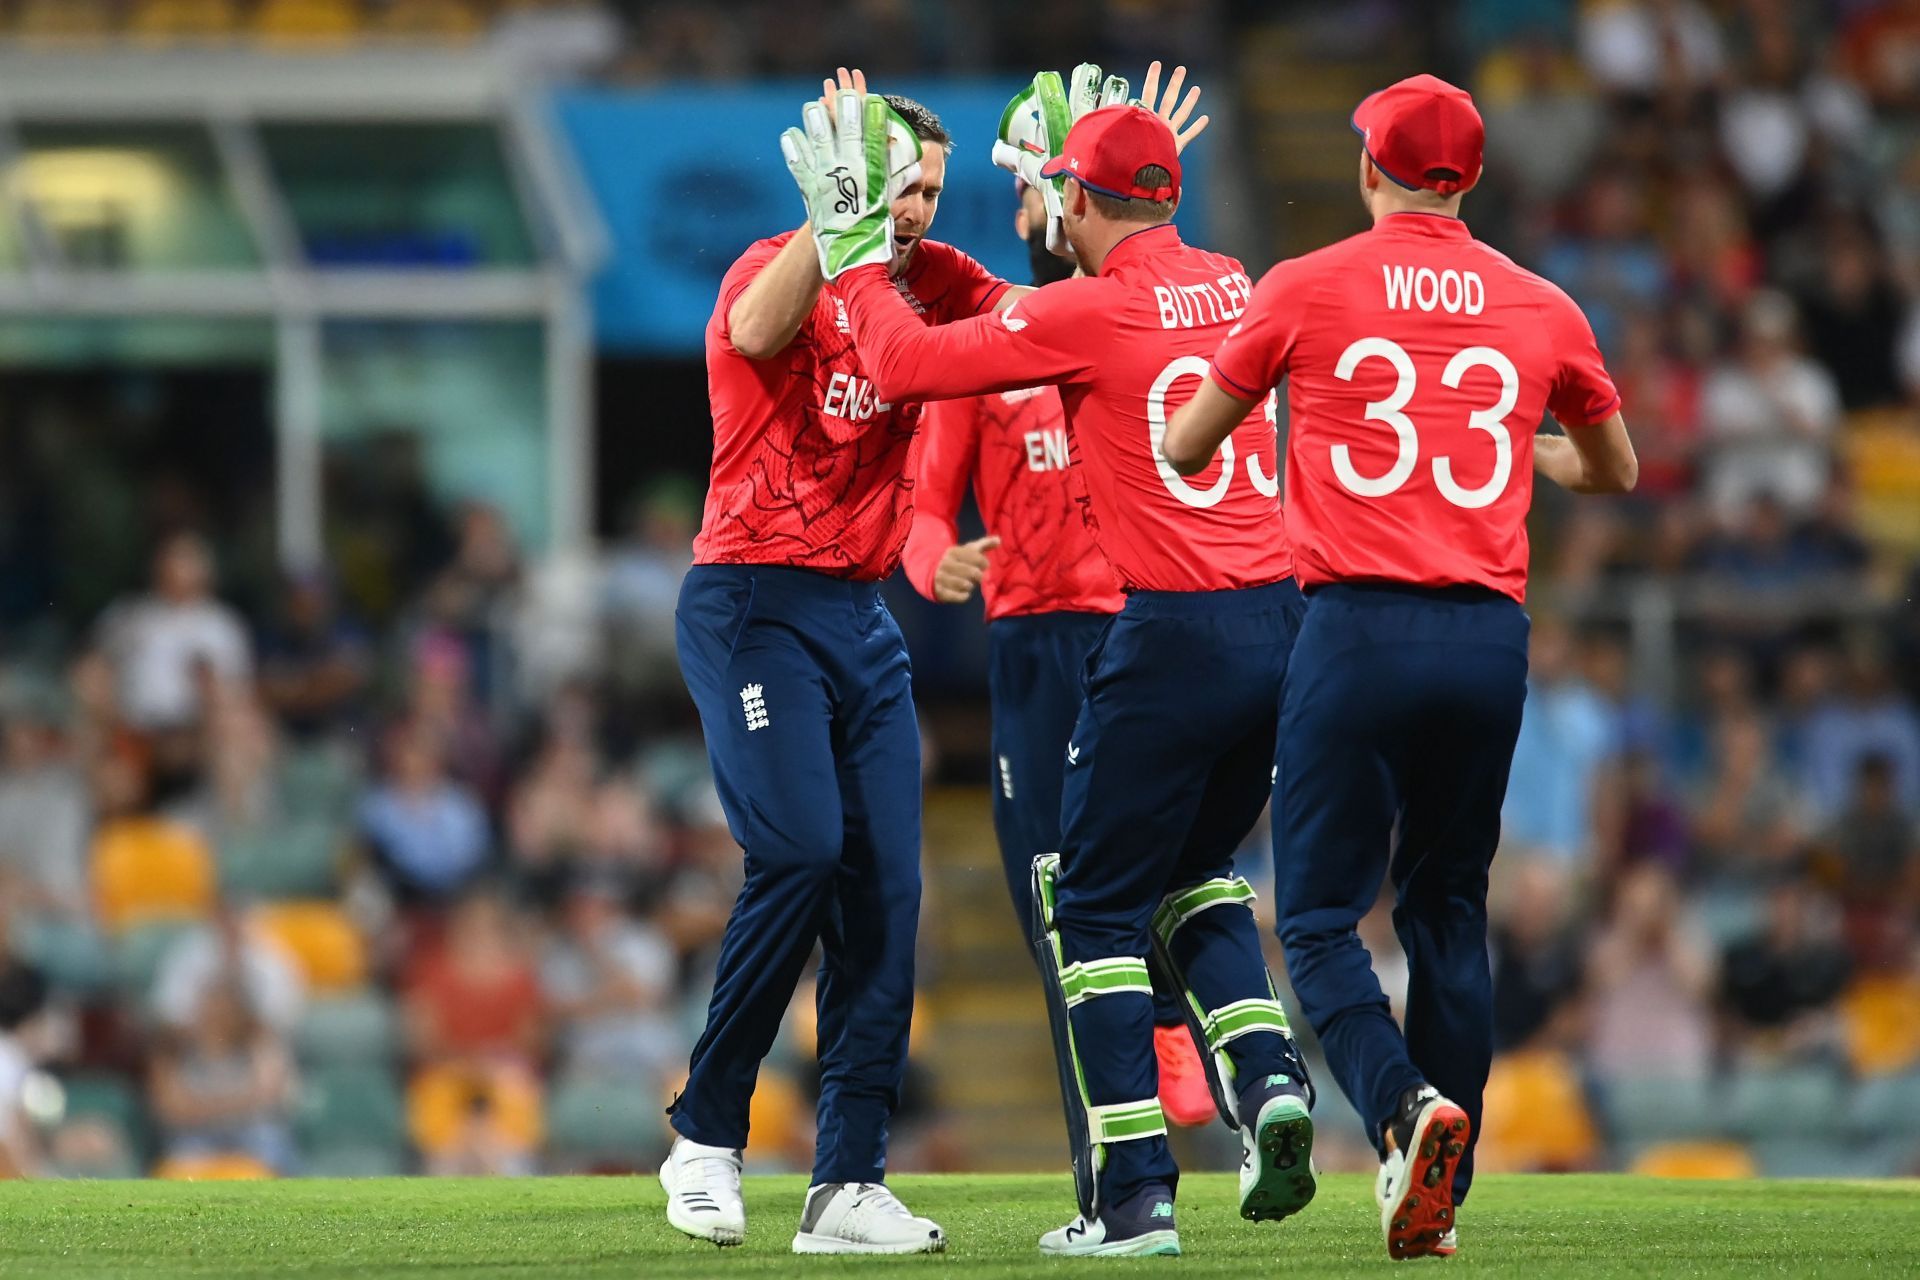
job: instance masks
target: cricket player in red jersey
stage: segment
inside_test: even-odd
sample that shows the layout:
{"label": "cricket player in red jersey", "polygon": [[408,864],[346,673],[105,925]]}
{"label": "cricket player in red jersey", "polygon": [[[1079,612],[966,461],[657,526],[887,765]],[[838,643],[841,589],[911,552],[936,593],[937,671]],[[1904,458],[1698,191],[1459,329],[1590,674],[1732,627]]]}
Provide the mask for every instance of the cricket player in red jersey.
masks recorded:
{"label": "cricket player in red jersey", "polygon": [[[1045,286],[998,314],[931,329],[918,321],[881,265],[849,265],[834,283],[847,302],[862,363],[884,399],[940,398],[1057,384],[1089,492],[1095,539],[1129,595],[1087,662],[1083,705],[1066,753],[1060,857],[1036,862],[1036,935],[1059,1052],[1081,1216],[1040,1242],[1053,1255],[1177,1254],[1173,1163],[1156,1089],[1147,949],[1155,949],[1184,993],[1218,1066],[1222,1110],[1242,1133],[1241,1214],[1254,1219],[1286,1217],[1312,1198],[1310,1088],[1263,958],[1246,882],[1233,874],[1232,857],[1268,802],[1282,678],[1301,606],[1278,507],[1277,448],[1272,424],[1258,407],[1240,414],[1215,475],[1193,484],[1175,475],[1157,452],[1172,393],[1205,377],[1208,355],[1245,308],[1251,285],[1237,260],[1185,246],[1171,222],[1181,182],[1176,140],[1165,121],[1140,107],[1111,105],[1080,117],[1040,176],[1062,182],[1063,230],[1086,276]],[[834,165],[861,165],[862,156],[838,153]]]}
{"label": "cricket player in red jersey", "polygon": [[[1482,170],[1483,124],[1467,93],[1431,76],[1414,76],[1367,98],[1355,112],[1362,197],[1374,220],[1373,230],[1272,268],[1215,356],[1210,375],[1168,428],[1164,450],[1176,470],[1198,471],[1249,409],[1284,380],[1289,408],[1287,518],[1308,609],[1285,684],[1274,814],[1277,912],[1290,980],[1339,1080],[1383,1155],[1376,1192],[1390,1257],[1453,1252],[1455,1208],[1466,1195],[1492,1045],[1492,994],[1485,933],[1488,873],[1526,690],[1528,515],[1534,470],[1577,492],[1626,492],[1638,476],[1619,401],[1586,319],[1562,291],[1473,239],[1458,210]],[[1389,874],[1397,894],[1393,921],[1411,966],[1404,1035],[1396,1025],[1355,930]],[[1549,412],[1567,435],[1534,437]]]}
{"label": "cricket player in red jersey", "polygon": [[[1030,918],[1034,858],[1058,850],[1065,754],[1082,701],[1079,673],[1108,621],[1125,602],[1117,579],[1086,526],[1084,480],[1070,467],[1071,444],[1058,388],[1042,386],[930,403],[925,410],[913,526],[902,565],[915,590],[936,603],[962,604],[981,591],[988,625],[993,775],[990,782],[994,825],[1016,918],[1024,929]],[[1170,1122],[1199,1125],[1216,1115],[1215,1104],[1179,999],[1156,981],[1154,1033],[1160,1102]],[[1039,190],[1017,179],[1021,204],[1015,229],[1029,248],[1035,286],[1069,278],[1075,266],[1046,249],[1047,210]],[[970,484],[987,535],[961,542],[957,523],[962,500]]]}
{"label": "cricket player in red jersey", "polygon": [[[897,565],[910,528],[918,408],[880,394],[855,350],[842,287],[825,283],[826,247],[805,227],[752,245],[725,275],[705,338],[716,446],[704,520],[677,610],[678,656],[701,718],[721,800],[746,859],[746,881],[725,931],[706,1028],[693,1050],[688,1083],[669,1111],[678,1137],[661,1172],[673,1226],[719,1245],[739,1245],[746,1231],[739,1178],[754,1082],[816,943],[825,951],[818,987],[821,1080],[815,1169],[793,1250],[810,1253],[912,1253],[944,1248],[940,1227],[907,1211],[884,1185],[887,1128],[906,1062],[920,888],[920,745],[904,643],[878,592]],[[808,105],[807,127],[818,136],[873,128],[885,135],[871,173],[796,172],[808,201],[887,213],[884,242],[861,245],[915,324],[956,320],[1003,305],[1011,289],[958,250],[927,240],[943,181],[947,135],[931,112],[907,99],[870,97],[843,71],[836,125],[821,102]]]}

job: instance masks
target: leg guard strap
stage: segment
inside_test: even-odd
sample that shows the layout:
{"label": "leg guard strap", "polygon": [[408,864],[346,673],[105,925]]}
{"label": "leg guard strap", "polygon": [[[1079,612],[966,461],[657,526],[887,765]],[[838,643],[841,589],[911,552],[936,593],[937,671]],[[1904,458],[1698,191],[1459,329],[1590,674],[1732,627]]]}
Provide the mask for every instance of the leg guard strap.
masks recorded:
{"label": "leg guard strap", "polygon": [[1167,1131],[1164,1115],[1157,1098],[1140,1101],[1087,1107],[1089,1125],[1094,1143],[1103,1144],[1164,1135]]}

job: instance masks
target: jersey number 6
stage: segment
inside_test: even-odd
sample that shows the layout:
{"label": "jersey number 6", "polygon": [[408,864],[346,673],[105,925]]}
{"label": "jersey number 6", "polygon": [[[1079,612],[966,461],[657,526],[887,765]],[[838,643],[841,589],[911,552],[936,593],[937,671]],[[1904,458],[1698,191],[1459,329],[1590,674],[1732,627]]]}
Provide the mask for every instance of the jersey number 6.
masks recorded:
{"label": "jersey number 6", "polygon": [[[1414,422],[1403,411],[1415,393],[1417,379],[1414,366],[1405,349],[1388,338],[1370,337],[1354,341],[1341,355],[1334,371],[1337,378],[1349,382],[1361,361],[1376,357],[1388,361],[1399,377],[1388,398],[1366,404],[1364,418],[1389,424],[1398,438],[1398,454],[1391,468],[1377,477],[1362,476],[1354,467],[1346,443],[1333,445],[1330,451],[1334,472],[1344,486],[1361,497],[1385,497],[1402,487],[1412,474],[1418,460],[1419,440]],[[1512,471],[1512,440],[1503,421],[1517,403],[1520,378],[1511,360],[1496,348],[1477,346],[1460,350],[1449,361],[1440,378],[1446,387],[1457,389],[1468,371],[1481,365],[1495,370],[1501,378],[1500,396],[1494,407],[1472,411],[1467,424],[1494,437],[1495,461],[1492,476],[1478,488],[1465,488],[1455,480],[1449,456],[1437,456],[1430,462],[1436,487],[1451,504],[1471,510],[1488,506],[1504,492]]]}

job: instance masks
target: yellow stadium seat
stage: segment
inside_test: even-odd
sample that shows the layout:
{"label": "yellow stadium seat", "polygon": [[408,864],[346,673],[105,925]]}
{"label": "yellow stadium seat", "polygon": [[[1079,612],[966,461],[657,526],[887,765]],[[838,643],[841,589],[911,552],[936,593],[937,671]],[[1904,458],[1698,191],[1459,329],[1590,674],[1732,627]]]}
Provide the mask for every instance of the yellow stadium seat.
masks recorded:
{"label": "yellow stadium seat", "polygon": [[1646,1176],[1679,1179],[1735,1179],[1757,1177],[1758,1170],[1750,1151],[1737,1143],[1717,1141],[1663,1143],[1647,1149],[1633,1162],[1632,1171]]}
{"label": "yellow stadium seat", "polygon": [[301,971],[310,989],[318,994],[334,994],[359,988],[366,980],[368,967],[366,945],[355,926],[338,905],[325,901],[298,901],[263,905],[254,911],[252,923],[270,943],[281,949]]}
{"label": "yellow stadium seat", "polygon": [[140,0],[128,20],[128,30],[135,38],[153,42],[185,41],[215,39],[232,35],[240,27],[238,0]]}
{"label": "yellow stadium seat", "polygon": [[478,34],[485,27],[481,17],[466,0],[391,0],[390,5],[381,13],[376,29],[384,34],[407,37],[429,37],[439,40],[467,40]]}
{"label": "yellow stadium seat", "polygon": [[1600,1144],[1576,1071],[1564,1054],[1551,1051],[1526,1051],[1500,1056],[1493,1064],[1486,1091],[1484,1116],[1477,1157],[1481,1168],[1491,1171],[1569,1171],[1590,1165]]}
{"label": "yellow stadium seat", "polygon": [[1890,1074],[1920,1064],[1920,975],[1873,973],[1858,979],[1841,998],[1840,1011],[1850,1064],[1861,1075]]}
{"label": "yellow stadium seat", "polygon": [[1855,415],[1843,437],[1843,449],[1854,484],[1858,523],[1869,540],[1882,550],[1908,554],[1920,552],[1920,422],[1911,411],[1901,410]]}
{"label": "yellow stadium seat", "polygon": [[477,1111],[483,1109],[498,1136],[516,1148],[530,1152],[541,1142],[544,1128],[542,1095],[539,1080],[529,1072],[504,1064],[478,1071],[464,1065],[434,1064],[420,1070],[410,1085],[407,1097],[408,1129],[416,1146],[429,1157],[446,1152],[460,1140]]}
{"label": "yellow stadium seat", "polygon": [[239,1181],[272,1179],[276,1176],[271,1168],[253,1157],[239,1153],[225,1153],[213,1155],[167,1158],[154,1168],[152,1176],[162,1180],[195,1181]]}
{"label": "yellow stadium seat", "polygon": [[361,33],[363,24],[359,3],[355,0],[263,0],[254,20],[254,30],[263,42],[272,45],[336,45],[350,42]]}
{"label": "yellow stadium seat", "polygon": [[114,24],[113,6],[110,0],[22,0],[13,26],[19,37],[26,40],[47,41],[95,40],[104,38],[112,32]]}
{"label": "yellow stadium seat", "polygon": [[155,921],[201,919],[210,914],[215,901],[217,886],[214,858],[204,839],[191,828],[159,817],[143,816],[109,821],[96,833],[90,863],[91,886],[100,924],[107,932],[120,932],[139,924]]}

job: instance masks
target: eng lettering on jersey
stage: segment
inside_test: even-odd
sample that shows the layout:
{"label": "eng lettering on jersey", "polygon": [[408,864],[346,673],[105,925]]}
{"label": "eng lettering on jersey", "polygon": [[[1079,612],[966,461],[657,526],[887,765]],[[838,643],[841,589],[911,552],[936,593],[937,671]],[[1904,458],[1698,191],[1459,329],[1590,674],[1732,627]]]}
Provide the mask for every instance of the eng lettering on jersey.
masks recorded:
{"label": "eng lettering on jersey", "polygon": [[1026,432],[1023,437],[1029,471],[1037,473],[1052,471],[1066,471],[1070,465],[1068,438],[1065,427],[1052,429]]}
{"label": "eng lettering on jersey", "polygon": [[1437,310],[1452,314],[1480,315],[1485,308],[1485,286],[1477,272],[1446,269],[1436,273],[1431,267],[1414,268],[1382,265],[1388,310]]}
{"label": "eng lettering on jersey", "polygon": [[1235,272],[1220,276],[1214,281],[1182,285],[1154,285],[1154,293],[1163,329],[1189,328],[1224,323],[1244,314],[1252,289],[1252,282],[1245,274]]}
{"label": "eng lettering on jersey", "polygon": [[837,371],[831,375],[821,409],[823,414],[854,422],[863,422],[891,409],[891,405],[879,400],[870,381],[857,375]]}

